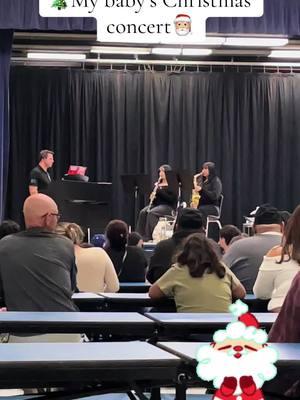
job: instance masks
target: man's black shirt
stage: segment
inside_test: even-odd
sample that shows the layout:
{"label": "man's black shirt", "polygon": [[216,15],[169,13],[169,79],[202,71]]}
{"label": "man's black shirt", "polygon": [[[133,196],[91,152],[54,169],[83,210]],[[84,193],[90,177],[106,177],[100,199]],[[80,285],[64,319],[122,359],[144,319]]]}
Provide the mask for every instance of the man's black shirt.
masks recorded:
{"label": "man's black shirt", "polygon": [[39,166],[41,165],[38,165],[30,171],[30,181],[29,185],[31,186],[35,186],[38,188],[38,192],[42,192],[46,191],[48,187],[51,182],[51,179],[49,173],[44,170]]}

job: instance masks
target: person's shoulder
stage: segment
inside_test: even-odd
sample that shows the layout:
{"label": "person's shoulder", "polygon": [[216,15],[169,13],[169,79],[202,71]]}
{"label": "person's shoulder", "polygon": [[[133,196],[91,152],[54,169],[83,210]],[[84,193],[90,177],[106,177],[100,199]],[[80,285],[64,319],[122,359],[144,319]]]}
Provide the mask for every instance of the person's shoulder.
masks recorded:
{"label": "person's shoulder", "polygon": [[55,233],[53,233],[48,236],[49,238],[49,240],[53,240],[57,241],[58,244],[72,249],[74,250],[74,245],[72,241],[68,238],[62,235]]}
{"label": "person's shoulder", "polygon": [[37,165],[33,168],[32,169],[30,173],[33,174],[40,174],[41,172],[39,165]]}
{"label": "person's shoulder", "polygon": [[176,243],[175,245],[175,240],[173,238],[170,238],[162,240],[161,241],[157,243],[154,251],[166,248],[170,248],[168,247],[173,246],[175,247]]}
{"label": "person's shoulder", "polygon": [[142,248],[135,246],[127,246],[127,252],[128,254],[137,255],[145,257],[145,252]]}
{"label": "person's shoulder", "polygon": [[0,246],[4,246],[11,243],[15,242],[16,238],[16,234],[10,234],[12,235],[8,235],[4,237],[0,240]]}
{"label": "person's shoulder", "polygon": [[282,247],[281,245],[277,245],[270,249],[266,255],[266,257],[280,257],[282,252]]}
{"label": "person's shoulder", "polygon": [[84,251],[89,252],[87,253],[98,255],[96,256],[101,255],[103,256],[103,255],[107,256],[107,254],[105,250],[103,248],[99,247],[87,247],[89,248],[85,248]]}

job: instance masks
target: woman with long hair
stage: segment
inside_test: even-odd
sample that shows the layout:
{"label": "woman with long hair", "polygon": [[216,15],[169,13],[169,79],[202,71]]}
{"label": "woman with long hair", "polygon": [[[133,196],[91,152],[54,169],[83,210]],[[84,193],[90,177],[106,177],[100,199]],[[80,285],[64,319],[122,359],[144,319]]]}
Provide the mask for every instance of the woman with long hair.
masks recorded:
{"label": "woman with long hair", "polygon": [[284,227],[282,245],[274,247],[266,254],[260,267],[253,291],[256,297],[262,299],[270,299],[268,306],[268,310],[274,312],[279,312],[293,280],[297,273],[300,272],[300,205],[298,205]]}
{"label": "woman with long hair", "polygon": [[145,241],[151,240],[153,231],[158,222],[160,217],[167,216],[171,216],[174,212],[176,208],[177,198],[177,194],[173,192],[169,186],[167,179],[166,172],[172,171],[171,165],[165,164],[159,167],[158,174],[158,179],[150,196],[150,201],[148,206],[144,208],[140,211],[136,229],[141,235]]}
{"label": "woman with long hair", "polygon": [[120,282],[145,282],[145,274],[147,266],[147,260],[143,249],[136,246],[127,246],[128,238],[128,228],[126,223],[121,220],[112,220],[106,227],[105,233],[107,241],[104,247],[106,251],[113,263]]}
{"label": "woman with long hair", "polygon": [[209,240],[202,234],[196,233],[189,236],[184,243],[183,250],[177,255],[177,261],[150,289],[149,294],[151,298],[158,299],[164,297],[174,297],[176,305],[177,311],[182,312],[229,312],[228,308],[233,299],[244,298],[246,291],[240,282],[230,270],[230,269],[220,262]]}
{"label": "woman with long hair", "polygon": [[210,215],[218,215],[219,213],[220,198],[222,193],[222,184],[220,179],[216,173],[215,163],[211,162],[205,162],[202,167],[202,171],[194,176],[194,193],[197,193],[199,198],[198,205],[194,203],[198,208],[205,216]]}

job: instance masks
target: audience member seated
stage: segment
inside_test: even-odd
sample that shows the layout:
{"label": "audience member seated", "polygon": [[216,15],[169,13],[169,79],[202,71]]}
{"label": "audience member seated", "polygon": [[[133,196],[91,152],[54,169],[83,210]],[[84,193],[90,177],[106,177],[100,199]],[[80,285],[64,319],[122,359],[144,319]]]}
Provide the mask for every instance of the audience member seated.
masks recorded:
{"label": "audience member seated", "polygon": [[91,239],[91,243],[94,247],[98,247],[103,248],[105,244],[105,235],[103,234],[95,234]]}
{"label": "audience member seated", "polygon": [[[153,283],[159,279],[171,266],[175,259],[176,254],[182,249],[183,242],[190,234],[197,233],[205,234],[203,224],[204,222],[202,213],[197,209],[189,208],[185,208],[181,210],[176,223],[174,233],[172,237],[168,239],[160,241],[156,246],[153,254],[150,260],[149,268],[147,274],[147,280],[151,283]],[[218,247],[214,241],[214,247]]]}
{"label": "audience member seated", "polygon": [[165,297],[174,297],[176,307],[178,312],[228,312],[229,305],[231,304],[233,299],[243,298],[245,295],[245,289],[232,272],[224,265],[219,260],[209,240],[202,234],[196,233],[189,236],[184,243],[183,250],[179,253],[176,264],[169,269],[150,289],[149,294],[152,299],[159,299]]}
{"label": "audience member seated", "polygon": [[136,246],[127,246],[128,234],[128,228],[126,222],[119,220],[113,220],[106,226],[106,236],[107,242],[105,246],[106,251],[113,263],[120,282],[145,282],[145,273],[147,266],[147,260],[143,249]]}
{"label": "audience member seated", "polygon": [[222,227],[219,233],[219,244],[223,252],[226,253],[230,245],[231,241],[234,237],[242,235],[241,234],[241,232],[236,226],[232,225],[226,225]]}
{"label": "audience member seated", "polygon": [[300,343],[300,328],[299,319],[300,297],[300,275],[299,271],[293,280],[289,290],[286,296],[280,311],[276,320],[273,325],[271,330],[268,336],[270,342],[295,343]]}
{"label": "audience member seated", "polygon": [[[300,343],[300,337],[299,311],[300,307],[300,273],[298,272],[293,281],[284,301],[279,314],[271,329],[271,330],[268,336],[268,341],[276,343]],[[300,399],[300,392],[299,369],[292,365],[289,367],[286,366],[282,373],[277,374],[277,377],[268,386],[268,390],[275,392],[279,394],[284,393],[287,397],[283,398],[289,398]]]}
{"label": "audience member seated", "polygon": [[[70,241],[64,237],[55,233],[56,228],[59,217],[59,213],[56,203],[49,197],[43,194],[35,194],[26,199],[23,208],[26,230],[3,238],[0,242],[0,294],[4,299],[8,311],[78,311],[72,300],[72,295],[76,287],[76,271],[74,247]],[[26,341],[44,341],[55,340],[62,341],[62,337],[67,341],[78,341],[78,335],[38,335],[34,337],[26,337]],[[25,341],[25,337],[13,337],[12,341]]]}
{"label": "audience member seated", "polygon": [[143,239],[141,235],[137,232],[130,232],[128,236],[128,246],[136,246],[138,247],[143,248]]}
{"label": "audience member seated", "polygon": [[4,220],[0,225],[0,239],[2,239],[4,237],[15,233],[20,232],[20,225],[14,221],[12,220]]}
{"label": "audience member seated", "polygon": [[98,247],[82,247],[81,245],[84,239],[84,234],[80,226],[74,223],[60,223],[57,228],[57,233],[64,235],[72,241],[74,245],[77,270],[77,286],[80,291],[85,292],[92,292],[96,293],[101,292],[117,292],[119,289],[119,282],[112,261],[104,250]]}
{"label": "audience member seated", "polygon": [[274,247],[270,250],[265,257],[260,267],[259,271],[253,290],[254,293],[257,298],[266,299],[271,299],[268,305],[268,311],[279,312],[288,291],[295,276],[300,270],[300,204],[295,210],[285,228],[283,240],[283,245]]}
{"label": "audience member seated", "polygon": [[255,233],[254,236],[239,240],[230,246],[230,247],[223,257],[223,261],[239,279],[246,289],[247,293],[252,293],[254,284],[261,264],[264,256],[271,248],[281,243],[282,235],[282,220],[279,211],[274,207],[268,204],[266,204],[259,207],[255,215],[254,224],[253,228]]}

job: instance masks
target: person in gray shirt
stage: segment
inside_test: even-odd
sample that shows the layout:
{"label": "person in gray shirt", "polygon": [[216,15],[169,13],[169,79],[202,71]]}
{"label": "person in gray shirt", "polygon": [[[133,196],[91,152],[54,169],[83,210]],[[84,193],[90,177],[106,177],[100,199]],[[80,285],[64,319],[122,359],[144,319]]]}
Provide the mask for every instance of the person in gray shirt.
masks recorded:
{"label": "person in gray shirt", "polygon": [[245,238],[234,243],[230,246],[223,258],[223,262],[230,268],[244,286],[248,294],[249,293],[253,293],[253,288],[258,272],[260,266],[263,260],[264,255],[273,247],[280,244],[282,239],[282,220],[280,212],[274,207],[268,204],[264,204],[259,207],[255,215],[254,224],[253,228],[255,233],[254,237]]}
{"label": "person in gray shirt", "polygon": [[76,268],[73,243],[66,238],[54,232],[59,216],[57,205],[51,198],[43,194],[36,194],[26,198],[23,209],[26,230],[6,237],[0,240],[0,294],[3,298],[8,311],[77,311],[76,307],[72,300],[72,295],[76,287]]}

